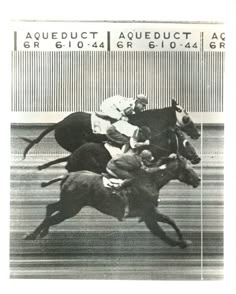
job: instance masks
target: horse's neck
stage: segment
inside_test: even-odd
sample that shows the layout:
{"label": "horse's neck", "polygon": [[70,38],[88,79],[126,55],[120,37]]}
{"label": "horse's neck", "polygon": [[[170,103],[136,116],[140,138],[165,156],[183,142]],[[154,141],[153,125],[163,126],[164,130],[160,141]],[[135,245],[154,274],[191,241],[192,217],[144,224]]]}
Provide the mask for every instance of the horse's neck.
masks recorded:
{"label": "horse's neck", "polygon": [[152,179],[156,181],[156,185],[157,185],[159,190],[164,186],[170,181],[176,178],[175,174],[171,172],[165,171],[165,172],[161,174],[163,175],[158,176],[158,174],[154,175],[156,176],[156,178]]}
{"label": "horse's neck", "polygon": [[147,110],[143,112],[132,115],[129,120],[132,124],[140,126],[148,126],[153,130],[157,129],[159,130],[163,130],[167,128],[176,124],[176,116],[175,111],[172,107],[168,107],[168,108],[161,109]]}
{"label": "horse's neck", "polygon": [[174,173],[166,172],[162,173],[162,175],[158,174],[159,172],[151,174],[141,176],[136,178],[136,184],[134,181],[134,185],[141,187],[144,187],[149,185],[153,187],[155,186],[156,190],[158,191],[170,181],[176,178]]}

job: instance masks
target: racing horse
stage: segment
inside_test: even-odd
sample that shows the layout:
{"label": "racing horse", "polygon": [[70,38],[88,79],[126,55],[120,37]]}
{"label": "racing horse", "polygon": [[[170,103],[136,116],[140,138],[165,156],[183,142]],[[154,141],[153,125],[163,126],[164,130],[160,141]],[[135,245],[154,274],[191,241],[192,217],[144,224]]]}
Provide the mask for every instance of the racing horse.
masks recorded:
{"label": "racing horse", "polygon": [[[91,122],[91,114],[83,112],[76,112],[71,114],[59,122],[50,126],[41,133],[38,137],[33,140],[23,137],[21,138],[29,143],[24,150],[23,155],[25,159],[28,152],[33,146],[41,141],[45,135],[54,130],[55,139],[59,145],[67,151],[72,152],[82,145],[88,142],[100,143],[106,140],[106,136],[102,134],[95,134],[92,129]],[[200,134],[189,115],[183,108],[179,106],[175,100],[172,100],[172,106],[161,109],[156,109],[148,110],[138,113],[129,116],[129,123],[139,127],[146,126],[150,128],[153,135],[157,135],[162,131],[170,127],[178,126],[179,128],[193,139],[199,138]]]}
{"label": "racing horse", "polygon": [[[92,143],[87,143],[76,149],[71,155],[54,160],[39,166],[38,167],[39,170],[45,169],[52,165],[63,162],[67,162],[65,167],[68,172],[72,172],[82,170],[87,170],[99,173],[105,172],[106,166],[108,162],[111,158],[111,156],[107,149],[105,148],[104,143],[94,143],[90,142]],[[143,146],[137,148],[137,153],[140,153],[143,149],[147,149],[151,151],[153,155],[156,160],[162,157],[167,156],[172,153],[178,153],[187,159],[191,161],[192,164],[198,164],[201,160],[191,143],[187,140],[183,133],[177,128],[172,129],[170,128],[151,138],[151,144]]]}
{"label": "racing horse", "polygon": [[[185,240],[180,230],[174,221],[169,217],[159,212],[153,200],[153,196],[149,189],[151,184],[158,191],[171,180],[176,179],[194,187],[199,187],[200,179],[193,169],[184,158],[180,156],[167,158],[161,170],[148,176],[145,172],[141,172],[134,179],[129,188],[128,194],[126,188],[121,189],[119,197],[113,194],[111,189],[104,187],[101,175],[90,171],[81,171],[73,172],[65,176],[61,184],[60,200],[54,203],[47,205],[46,212],[46,216],[42,222],[33,232],[26,235],[24,239],[29,240],[34,240],[39,236],[42,238],[48,234],[50,226],[58,224],[65,220],[75,216],[83,207],[88,206],[92,207],[103,213],[114,217],[120,220],[124,220],[126,207],[130,208],[131,200],[137,209],[135,217],[140,217],[139,221],[144,221],[150,231],[171,246],[177,246],[184,248],[189,245],[192,241]],[[177,232],[178,240],[167,235],[158,223],[159,222],[166,223],[172,227]]]}

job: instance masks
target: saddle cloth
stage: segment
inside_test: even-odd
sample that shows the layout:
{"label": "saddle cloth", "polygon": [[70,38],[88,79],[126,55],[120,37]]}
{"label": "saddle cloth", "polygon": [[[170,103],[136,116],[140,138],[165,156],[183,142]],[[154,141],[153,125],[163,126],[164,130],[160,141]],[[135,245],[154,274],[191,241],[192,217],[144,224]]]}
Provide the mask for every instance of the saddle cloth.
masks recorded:
{"label": "saddle cloth", "polygon": [[102,177],[104,187],[109,188],[117,188],[122,184],[124,180],[120,179],[112,178]]}
{"label": "saddle cloth", "polygon": [[[107,141],[104,145],[104,146],[111,156],[113,158],[115,158],[122,154],[124,154],[121,149],[108,143]],[[130,148],[129,150],[124,153],[126,154],[134,154],[135,152]]]}
{"label": "saddle cloth", "polygon": [[128,122],[123,120],[120,120],[118,121],[114,123],[113,122],[113,126],[115,126],[116,130],[122,134],[127,136],[128,137],[132,137],[136,129],[137,131],[138,127],[133,125]]}
{"label": "saddle cloth", "polygon": [[94,111],[91,115],[91,126],[93,133],[98,134],[106,134],[107,129],[111,126],[111,122],[108,120],[103,119],[97,116],[95,112]]}
{"label": "saddle cloth", "polygon": [[109,120],[104,119],[101,117],[97,116],[95,112],[94,111],[91,115],[91,127],[93,131],[93,133],[98,134],[106,134],[108,128],[112,125],[117,129],[117,131],[124,135],[125,135],[128,137],[132,137],[134,133],[135,130],[139,128],[138,127],[133,125],[126,121],[122,120],[117,121],[112,124],[111,123]]}
{"label": "saddle cloth", "polygon": [[113,158],[118,156],[122,154],[123,154],[122,150],[118,147],[112,145],[107,142],[104,145],[104,146],[111,156]]}

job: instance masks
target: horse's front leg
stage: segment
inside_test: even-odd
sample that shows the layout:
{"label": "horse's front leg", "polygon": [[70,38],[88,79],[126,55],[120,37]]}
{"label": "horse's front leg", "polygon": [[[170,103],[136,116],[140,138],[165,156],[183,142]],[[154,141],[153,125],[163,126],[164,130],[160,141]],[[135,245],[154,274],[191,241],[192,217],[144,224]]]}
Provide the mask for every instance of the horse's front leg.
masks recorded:
{"label": "horse's front leg", "polygon": [[168,224],[175,230],[178,236],[179,240],[183,240],[183,237],[182,233],[176,224],[175,221],[168,216],[163,214],[158,211],[156,211],[156,213],[155,218],[157,222],[160,222]]}
{"label": "horse's front leg", "polygon": [[193,243],[189,240],[184,240],[183,237],[182,233],[179,228],[176,224],[175,221],[168,216],[163,214],[156,210],[156,214],[155,217],[158,222],[160,222],[168,224],[175,230],[178,236],[180,242],[179,246],[183,248],[187,247],[189,245]]}
{"label": "horse's front leg", "polygon": [[[181,232],[177,226],[174,221],[167,216],[160,213],[155,209],[153,209],[153,210],[144,216],[143,219],[146,225],[152,233],[160,238],[164,241],[171,246],[179,246],[180,248],[184,248],[191,244],[191,241],[183,240],[183,237]],[[172,238],[166,234],[158,223],[157,224],[158,220],[160,222],[166,223],[172,226],[175,230],[179,238],[178,240]]]}

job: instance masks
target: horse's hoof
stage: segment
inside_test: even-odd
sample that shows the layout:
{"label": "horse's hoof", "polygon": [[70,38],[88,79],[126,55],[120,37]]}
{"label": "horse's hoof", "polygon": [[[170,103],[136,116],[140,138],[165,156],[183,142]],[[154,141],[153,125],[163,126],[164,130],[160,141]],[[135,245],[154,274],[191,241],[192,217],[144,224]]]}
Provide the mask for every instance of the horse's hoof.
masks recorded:
{"label": "horse's hoof", "polygon": [[37,166],[38,171],[39,170],[42,170],[44,168],[41,166]]}
{"label": "horse's hoof", "polygon": [[179,246],[179,247],[183,249],[191,245],[192,243],[192,241],[188,240],[183,240],[183,242],[182,240]]}
{"label": "horse's hoof", "polygon": [[37,238],[32,234],[26,234],[23,239],[26,240],[34,240]]}
{"label": "horse's hoof", "polygon": [[46,182],[42,182],[41,185],[41,187],[46,187],[47,185],[47,183]]}

